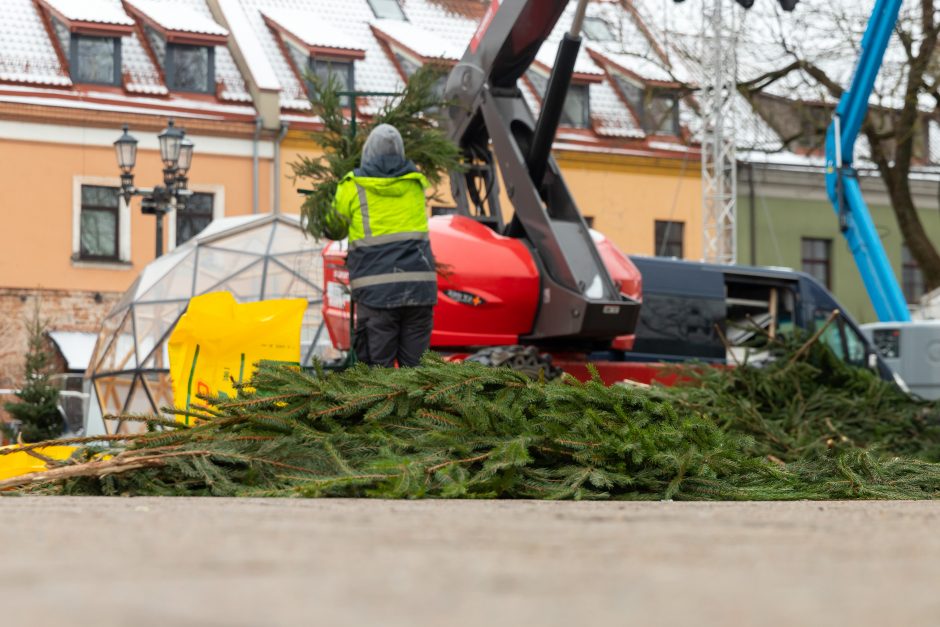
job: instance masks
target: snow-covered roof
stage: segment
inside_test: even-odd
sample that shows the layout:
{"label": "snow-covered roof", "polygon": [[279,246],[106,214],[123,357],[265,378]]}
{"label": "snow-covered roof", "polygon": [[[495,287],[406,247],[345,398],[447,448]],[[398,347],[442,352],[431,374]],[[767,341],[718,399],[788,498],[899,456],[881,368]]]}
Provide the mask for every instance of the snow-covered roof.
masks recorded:
{"label": "snow-covered roof", "polygon": [[439,36],[432,31],[408,21],[384,19],[374,21],[371,26],[424,59],[439,59],[451,61],[456,61],[460,59],[466,49],[465,42],[449,40]]}
{"label": "snow-covered roof", "polygon": [[281,85],[274,70],[265,53],[258,35],[253,29],[239,3],[230,1],[219,3],[219,7],[224,21],[242,53],[247,69],[258,88],[264,91],[281,91]]}
{"label": "snow-covered roof", "polygon": [[38,85],[71,86],[71,80],[61,65],[54,46],[46,30],[42,20],[32,0],[3,0],[3,17],[0,21],[0,81]]}
{"label": "snow-covered roof", "polygon": [[[98,88],[82,85],[74,86],[66,68],[61,63],[56,48],[59,44],[46,29],[40,11],[48,10],[31,0],[2,0],[3,17],[0,21],[0,82],[56,88],[72,88],[79,97],[69,105],[66,92],[58,106],[84,107],[84,95],[100,95]],[[169,105],[181,110],[205,108],[205,101],[186,93],[169,93],[161,72],[135,30],[120,32],[121,41],[123,88],[130,95],[161,99],[153,103],[163,108]],[[176,0],[172,2],[135,0],[132,6],[143,12],[145,8],[174,29],[182,26],[172,20],[186,20],[188,32],[197,27],[219,38],[228,31],[214,22],[205,0]],[[126,27],[134,25],[121,0],[42,0],[48,8],[66,19],[84,23],[97,23]],[[216,78],[220,83],[218,111],[226,111],[226,103],[251,104],[251,98],[244,80],[227,47],[219,44],[216,48],[215,62]],[[125,97],[128,108],[142,112],[148,110],[148,101]],[[67,49],[61,53],[68,56]]]}
{"label": "snow-covered roof", "polygon": [[[408,0],[401,5],[408,20],[377,19],[366,0],[230,0],[238,3],[281,87],[281,105],[288,111],[304,111],[309,109],[304,86],[298,78],[298,70],[286,52],[281,31],[310,46],[345,48],[356,46],[365,51],[365,58],[355,63],[356,88],[361,91],[398,92],[403,86],[403,75],[380,41],[419,57],[424,61],[437,60],[452,62],[461,58],[478,25],[484,3],[479,0]],[[613,31],[630,39],[629,45],[612,42],[589,42],[590,51],[611,55],[614,63],[628,64],[645,81],[676,82],[667,65],[653,55],[654,46],[636,22],[636,18],[618,3],[594,2],[588,7],[589,16],[600,17],[610,23]],[[578,56],[575,71],[590,80],[590,107],[593,129],[600,136],[615,140],[644,138],[645,134],[612,83],[603,66],[594,60],[586,45]],[[545,67],[553,67],[558,43],[569,28],[574,10],[572,5],[566,11],[538,54],[537,60]],[[537,112],[540,100],[525,80],[519,84],[527,103]],[[367,115],[382,105],[381,98],[365,99],[361,109]],[[334,39],[337,30],[342,33],[345,43]]]}
{"label": "snow-covered roof", "polygon": [[[138,28],[122,37],[123,95],[113,94],[85,85],[73,85],[52,38],[43,25],[35,0],[2,0],[6,14],[0,25],[0,82],[48,86],[42,96],[63,106],[73,93],[73,108],[100,107],[105,110],[135,110],[160,102],[160,112],[183,109],[196,116],[234,113],[233,105],[252,105],[245,77],[261,90],[278,92],[284,121],[310,120],[306,89],[286,41],[304,45],[313,50],[354,51],[356,90],[397,93],[403,86],[405,69],[389,52],[389,46],[421,61],[458,62],[477,28],[486,0],[408,0],[400,3],[407,20],[376,19],[368,0],[218,0],[210,11],[209,0],[41,0],[78,19],[119,19],[147,24],[182,41],[216,38],[215,77],[221,85],[214,100],[168,90],[147,41],[140,41]],[[588,41],[578,57],[575,71],[589,82],[591,127],[569,141],[602,146],[604,142],[642,141],[646,136],[609,74],[611,67],[626,65],[639,80],[664,82],[673,78],[674,69],[656,55],[657,47],[637,22],[636,15],[621,3],[595,1],[588,7],[588,15],[606,20],[618,41]],[[568,7],[536,58],[544,67],[553,67],[559,41],[570,26],[574,7]],[[519,84],[528,105],[537,113],[541,100],[527,80]],[[369,116],[385,103],[381,97],[359,99],[360,112]],[[25,103],[40,94],[12,93],[8,84],[0,99]],[[229,47],[239,52],[239,68]],[[93,92],[94,99],[88,102],[80,95]],[[47,93],[54,86],[62,93]]]}
{"label": "snow-covered roof", "polygon": [[43,4],[67,19],[80,22],[86,22],[115,25],[133,26],[134,22],[125,12],[120,5],[115,5],[109,2],[100,0],[42,0]]}
{"label": "snow-covered roof", "polygon": [[[284,38],[317,50],[355,51],[355,88],[362,91],[397,92],[403,87],[403,69],[388,53],[386,42],[420,60],[459,61],[476,29],[487,0],[402,0],[406,20],[377,19],[367,0],[217,0],[214,16],[207,0],[15,0],[2,0],[4,16],[0,23],[0,83],[14,83],[64,94],[88,90],[88,86],[74,86],[37,9],[44,3],[72,20],[127,25],[134,17],[170,32],[225,38],[240,52],[238,67],[227,45],[216,45],[216,79],[223,84],[213,102],[167,90],[160,70],[136,31],[122,38],[125,104],[96,93],[104,107],[145,107],[154,102],[207,114],[249,109],[252,103],[242,72],[260,89],[279,93],[283,121],[310,121],[306,90]],[[625,86],[614,81],[624,75],[639,86],[683,85],[692,92],[679,105],[679,120],[694,142],[701,136],[702,125],[695,93],[710,71],[703,37],[703,12],[710,0],[623,0],[592,0],[587,17],[605,20],[613,37],[586,38],[574,70],[589,80],[591,131],[575,133],[565,142],[599,146],[645,141],[648,147],[666,149],[658,137],[650,141],[629,104]],[[853,0],[803,0],[792,14],[783,12],[775,1],[761,1],[746,12],[736,5],[729,11],[735,25],[739,80],[745,81],[785,66],[798,57],[808,59],[840,85],[849,80],[870,8]],[[733,126],[742,151],[780,151],[786,147],[780,137],[747,99],[736,93],[733,105]],[[887,107],[902,103],[905,54],[896,36],[892,40],[872,103]],[[832,94],[805,70],[797,70],[772,83],[765,91],[768,96],[833,104]],[[558,43],[571,24],[575,4],[570,2],[536,59],[544,67],[553,67]],[[932,123],[928,129],[932,158],[940,158],[940,126]],[[518,83],[527,103],[537,113],[540,99],[528,81]],[[361,113],[372,114],[383,104],[382,98],[359,99]],[[904,5],[901,21],[915,30],[918,7]],[[27,93],[3,98],[29,99]],[[96,106],[77,102],[72,106]]]}
{"label": "snow-covered roof", "polygon": [[271,8],[261,11],[268,20],[294,37],[301,43],[309,47],[328,48],[355,51],[365,51],[365,44],[357,40],[348,33],[344,25],[332,23],[318,14],[307,11]]}
{"label": "snow-covered roof", "polygon": [[161,0],[125,0],[129,6],[139,11],[156,24],[168,31],[219,36],[224,37],[228,36],[228,31],[213,20],[211,15],[206,15],[195,10],[189,5],[177,2],[169,2]]}
{"label": "snow-covered roof", "polygon": [[97,339],[97,333],[50,331],[49,336],[55,344],[66,361],[67,369],[71,371],[85,371],[88,367]]}

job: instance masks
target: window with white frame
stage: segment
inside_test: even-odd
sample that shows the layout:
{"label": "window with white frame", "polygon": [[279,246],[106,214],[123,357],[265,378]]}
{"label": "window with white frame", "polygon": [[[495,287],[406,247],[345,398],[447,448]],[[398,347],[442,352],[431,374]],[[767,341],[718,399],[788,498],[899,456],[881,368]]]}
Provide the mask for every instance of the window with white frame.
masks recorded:
{"label": "window with white frame", "polygon": [[81,189],[81,228],[79,258],[84,260],[107,261],[119,261],[119,224],[120,220],[118,192],[117,188],[83,185]]}
{"label": "window with white frame", "polygon": [[119,186],[110,180],[77,177],[75,181],[73,204],[73,236],[72,257],[74,261],[97,263],[124,263],[130,260],[130,212],[119,193]]}

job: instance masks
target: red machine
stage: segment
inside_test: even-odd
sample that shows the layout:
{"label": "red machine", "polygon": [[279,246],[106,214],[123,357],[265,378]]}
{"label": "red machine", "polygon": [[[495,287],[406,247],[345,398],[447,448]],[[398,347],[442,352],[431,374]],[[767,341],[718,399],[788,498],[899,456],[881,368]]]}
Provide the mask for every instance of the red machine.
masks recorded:
{"label": "red machine", "polygon": [[[634,264],[608,241],[588,228],[550,152],[581,43],[580,34],[587,0],[579,0],[572,27],[560,45],[539,118],[535,119],[516,84],[529,66],[566,7],[569,0],[493,0],[462,60],[449,75],[446,96],[455,104],[449,109],[448,134],[462,148],[465,168],[451,177],[452,194],[457,204],[455,215],[435,216],[430,221],[431,246],[439,266],[439,301],[431,343],[435,350],[464,355],[486,347],[523,345],[550,352],[558,363],[577,376],[586,376],[585,362],[590,351],[630,350],[639,313],[641,278]],[[326,249],[324,315],[331,339],[338,349],[350,348],[349,300],[344,246],[336,242]],[[625,363],[598,364],[609,381],[627,379]],[[501,179],[512,206],[512,220],[505,222],[498,186]],[[651,368],[631,364],[630,378],[648,380],[655,375]]]}
{"label": "red machine", "polygon": [[[520,240],[500,235],[479,222],[459,215],[433,216],[430,223],[432,249],[440,268],[438,282],[439,302],[435,310],[435,324],[432,336],[432,348],[453,351],[488,346],[516,345],[522,343],[530,332],[538,309],[540,275],[531,252]],[[326,291],[323,308],[328,331],[335,347],[345,351],[350,347],[350,302],[345,264],[346,251],[343,243],[333,242],[324,250]],[[597,247],[612,279],[624,295],[638,301],[641,293],[640,275],[631,261],[608,240],[595,232]],[[618,350],[631,350],[634,335],[626,333],[610,341],[609,347]]]}

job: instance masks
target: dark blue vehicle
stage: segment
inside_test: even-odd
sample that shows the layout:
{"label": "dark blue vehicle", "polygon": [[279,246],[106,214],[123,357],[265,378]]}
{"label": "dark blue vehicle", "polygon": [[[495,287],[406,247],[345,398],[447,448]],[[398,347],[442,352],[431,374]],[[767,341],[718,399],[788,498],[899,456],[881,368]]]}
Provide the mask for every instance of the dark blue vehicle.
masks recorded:
{"label": "dark blue vehicle", "polygon": [[673,259],[630,256],[643,278],[643,299],[633,352],[622,353],[623,360],[676,362],[692,360],[720,364],[741,362],[759,357],[761,339],[791,333],[797,328],[813,333],[827,324],[834,311],[838,312],[821,336],[840,359],[855,366],[870,368],[886,380],[895,380],[893,373],[853,320],[824,286],[807,274],[787,269],[707,264]]}

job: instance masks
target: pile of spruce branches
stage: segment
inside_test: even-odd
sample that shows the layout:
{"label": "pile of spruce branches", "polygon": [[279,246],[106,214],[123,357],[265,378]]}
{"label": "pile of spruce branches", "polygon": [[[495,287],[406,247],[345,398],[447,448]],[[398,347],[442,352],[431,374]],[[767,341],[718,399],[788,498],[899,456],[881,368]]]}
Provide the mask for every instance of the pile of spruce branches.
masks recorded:
{"label": "pile of spruce branches", "polygon": [[510,370],[427,357],[420,368],[395,370],[356,367],[341,373],[308,372],[282,365],[263,365],[238,399],[215,399],[211,410],[190,413],[197,426],[151,417],[130,417],[148,423],[152,432],[134,436],[113,436],[106,450],[98,437],[70,460],[45,472],[0,483],[0,487],[40,493],[83,494],[442,498],[618,499],[752,499],[930,498],[940,495],[940,464],[935,463],[940,442],[938,406],[911,399],[867,370],[847,367],[817,340],[807,345],[777,345],[775,359],[761,368],[690,371],[688,385],[667,389],[604,385],[597,379],[582,384],[567,376],[557,381],[536,381]]}

